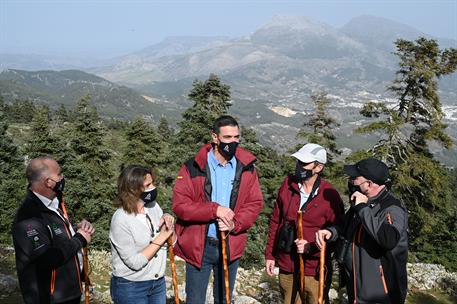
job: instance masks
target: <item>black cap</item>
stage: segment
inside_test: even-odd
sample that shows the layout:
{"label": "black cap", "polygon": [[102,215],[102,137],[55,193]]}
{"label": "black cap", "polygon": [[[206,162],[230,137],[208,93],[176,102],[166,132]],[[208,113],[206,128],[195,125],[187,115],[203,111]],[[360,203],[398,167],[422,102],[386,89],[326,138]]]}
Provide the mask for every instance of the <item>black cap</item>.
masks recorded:
{"label": "black cap", "polygon": [[344,172],[351,177],[354,178],[361,176],[365,177],[365,178],[374,182],[377,184],[382,185],[386,183],[389,179],[389,170],[386,164],[379,160],[373,158],[369,158],[360,161],[353,165],[344,165]]}

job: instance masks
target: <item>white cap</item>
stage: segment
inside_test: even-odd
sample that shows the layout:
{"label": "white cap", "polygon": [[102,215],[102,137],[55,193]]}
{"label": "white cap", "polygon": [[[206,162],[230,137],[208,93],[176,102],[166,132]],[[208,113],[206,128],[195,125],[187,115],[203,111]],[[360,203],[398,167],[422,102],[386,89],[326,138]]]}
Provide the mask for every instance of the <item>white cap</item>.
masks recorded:
{"label": "white cap", "polygon": [[304,163],[308,163],[316,161],[320,163],[325,164],[327,161],[327,154],[325,149],[321,146],[316,144],[311,143],[307,143],[309,144],[306,144],[295,153],[290,156],[294,157]]}

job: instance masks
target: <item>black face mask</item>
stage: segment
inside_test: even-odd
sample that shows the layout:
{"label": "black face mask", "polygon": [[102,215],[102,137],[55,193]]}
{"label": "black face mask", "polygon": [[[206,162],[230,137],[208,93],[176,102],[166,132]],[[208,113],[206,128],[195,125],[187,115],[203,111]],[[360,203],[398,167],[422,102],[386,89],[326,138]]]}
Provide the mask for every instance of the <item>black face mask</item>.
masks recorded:
{"label": "black face mask", "polygon": [[53,190],[56,194],[60,194],[63,193],[65,185],[65,180],[63,177],[60,181],[56,182],[55,183],[55,187],[54,185]]}
{"label": "black face mask", "polygon": [[152,207],[153,206],[149,206],[156,201],[157,195],[157,189],[155,188],[150,190],[142,192],[140,195],[140,199],[146,204],[144,205],[148,205],[148,207]]}
{"label": "black face mask", "polygon": [[295,175],[299,182],[304,181],[308,179],[313,176],[313,170],[311,169],[303,169],[303,164],[299,162],[296,163]]}
{"label": "black face mask", "polygon": [[239,144],[238,142],[232,142],[228,143],[220,142],[218,145],[218,151],[228,160],[230,160],[235,154],[237,148]]}
{"label": "black face mask", "polygon": [[362,191],[360,187],[360,185],[355,185],[350,181],[349,180],[347,185],[348,187],[349,196],[351,197],[355,192],[359,192],[362,193]]}

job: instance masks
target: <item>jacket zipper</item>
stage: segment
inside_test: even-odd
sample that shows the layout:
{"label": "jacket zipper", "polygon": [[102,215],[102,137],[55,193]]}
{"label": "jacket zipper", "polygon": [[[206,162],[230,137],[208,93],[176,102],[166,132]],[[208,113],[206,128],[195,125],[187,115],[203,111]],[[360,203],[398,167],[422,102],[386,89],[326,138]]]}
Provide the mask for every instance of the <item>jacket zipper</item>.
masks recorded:
{"label": "jacket zipper", "polygon": [[53,296],[55,288],[56,272],[56,271],[54,268],[51,273],[50,295]]}
{"label": "jacket zipper", "polygon": [[386,283],[384,274],[382,265],[380,265],[379,268],[380,273],[381,277],[381,279],[383,286],[385,294],[388,294],[388,290],[387,285]]}

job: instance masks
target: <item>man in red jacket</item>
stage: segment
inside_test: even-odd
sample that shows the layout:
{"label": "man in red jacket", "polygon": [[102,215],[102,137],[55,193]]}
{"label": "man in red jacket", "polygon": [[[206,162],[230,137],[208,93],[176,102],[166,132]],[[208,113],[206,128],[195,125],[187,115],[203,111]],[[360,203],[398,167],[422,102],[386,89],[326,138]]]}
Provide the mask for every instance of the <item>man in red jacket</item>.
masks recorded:
{"label": "man in red jacket", "polygon": [[[256,158],[249,152],[238,146],[240,139],[240,130],[237,122],[232,116],[221,116],[214,123],[212,133],[212,143],[202,146],[195,158],[184,163],[178,174],[173,191],[173,211],[177,215],[176,232],[178,237],[174,252],[186,261],[186,304],[200,304],[205,303],[209,277],[212,270],[214,274],[213,291],[214,303],[225,303],[225,297],[224,278],[220,248],[222,241],[226,241],[228,259],[230,293],[232,293],[236,277],[239,259],[243,254],[247,239],[247,231],[254,223],[262,208],[262,198],[257,173],[254,166]],[[219,231],[226,231],[228,236],[226,240],[221,240]]]}
{"label": "man in red jacket", "polygon": [[[344,207],[340,196],[330,183],[320,177],[327,160],[326,150],[320,145],[308,143],[291,156],[296,157],[296,174],[286,177],[279,190],[270,224],[265,256],[266,262],[266,273],[273,277],[275,264],[279,267],[279,284],[286,304],[293,303],[317,303],[318,295],[319,256],[320,252],[315,243],[315,233],[323,227],[331,226],[341,221],[344,211]],[[304,271],[305,289],[302,294],[299,290],[299,254],[304,254],[305,267]],[[303,239],[297,239],[297,216],[300,209],[303,213]],[[331,269],[329,264],[327,269]],[[328,280],[332,279],[328,276]]]}

